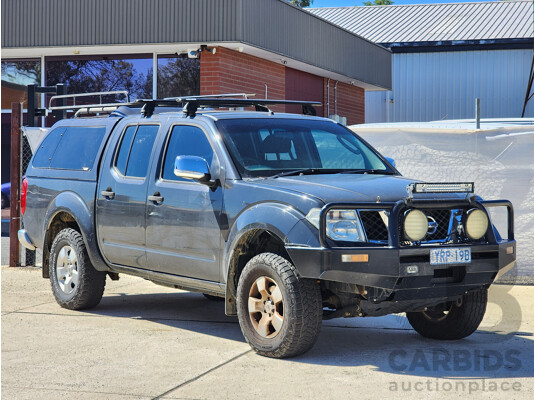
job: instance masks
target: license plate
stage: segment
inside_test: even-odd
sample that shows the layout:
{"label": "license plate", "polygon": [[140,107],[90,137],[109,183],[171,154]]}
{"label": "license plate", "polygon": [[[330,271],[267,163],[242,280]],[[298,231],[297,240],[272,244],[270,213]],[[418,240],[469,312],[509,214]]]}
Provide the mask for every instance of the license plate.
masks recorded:
{"label": "license plate", "polygon": [[462,264],[471,263],[471,248],[444,248],[442,249],[432,249],[430,255],[430,265],[449,264]]}

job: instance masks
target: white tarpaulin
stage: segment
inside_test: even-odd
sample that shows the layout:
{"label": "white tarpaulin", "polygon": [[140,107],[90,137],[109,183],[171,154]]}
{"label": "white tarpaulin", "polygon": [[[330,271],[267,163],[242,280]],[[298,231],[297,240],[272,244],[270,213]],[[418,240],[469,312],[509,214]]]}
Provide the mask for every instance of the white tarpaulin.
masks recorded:
{"label": "white tarpaulin", "polygon": [[[432,123],[416,123],[356,125],[349,127],[385,155],[395,160],[397,169],[405,176],[428,182],[445,182],[466,181],[475,183],[475,192],[486,200],[507,199],[513,203],[515,214],[515,237],[518,242],[517,265],[507,276],[512,277],[516,275],[521,281],[532,281],[534,269],[534,189],[534,142],[533,119],[526,121],[482,121],[481,130],[476,131],[474,123],[467,123],[463,121],[443,121]],[[489,210],[494,223],[503,237],[507,237],[505,208]]]}

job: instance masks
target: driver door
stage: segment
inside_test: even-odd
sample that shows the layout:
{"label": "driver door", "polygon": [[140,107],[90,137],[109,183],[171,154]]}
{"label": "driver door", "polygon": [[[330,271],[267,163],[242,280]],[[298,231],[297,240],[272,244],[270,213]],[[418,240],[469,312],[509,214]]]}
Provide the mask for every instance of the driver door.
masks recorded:
{"label": "driver door", "polygon": [[147,193],[162,201],[147,201],[146,238],[147,259],[149,268],[155,271],[216,282],[220,281],[220,249],[222,241],[220,222],[223,198],[221,184],[211,188],[207,185],[175,176],[174,171],[174,164],[177,156],[190,155],[204,158],[208,163],[213,179],[219,178],[219,161],[206,132],[201,126],[190,124],[176,124],[170,126],[163,145],[163,153],[154,166]]}

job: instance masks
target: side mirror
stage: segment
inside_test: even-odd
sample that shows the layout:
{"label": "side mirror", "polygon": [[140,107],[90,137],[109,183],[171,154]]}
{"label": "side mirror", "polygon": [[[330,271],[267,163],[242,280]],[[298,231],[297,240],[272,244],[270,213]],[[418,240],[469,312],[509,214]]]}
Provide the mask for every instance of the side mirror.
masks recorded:
{"label": "side mirror", "polygon": [[211,176],[208,165],[205,159],[197,156],[177,156],[175,160],[174,171],[175,176],[183,178],[197,181],[201,183],[209,183],[211,179]]}
{"label": "side mirror", "polygon": [[396,166],[395,161],[394,159],[389,157],[385,157],[386,160],[395,168]]}

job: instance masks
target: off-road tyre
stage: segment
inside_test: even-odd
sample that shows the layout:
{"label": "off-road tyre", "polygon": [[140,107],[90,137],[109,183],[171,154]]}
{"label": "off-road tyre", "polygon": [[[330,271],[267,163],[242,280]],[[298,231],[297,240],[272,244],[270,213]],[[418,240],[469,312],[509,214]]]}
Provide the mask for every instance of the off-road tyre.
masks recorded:
{"label": "off-road tyre", "polygon": [[[322,301],[320,288],[315,280],[299,278],[296,270],[292,263],[277,254],[269,253],[263,253],[254,257],[247,263],[240,276],[237,291],[237,309],[239,322],[243,335],[255,352],[266,357],[283,358],[296,356],[305,352],[312,348],[318,337],[322,321]],[[254,314],[249,314],[249,298],[254,286],[259,279],[268,282],[268,293],[279,288],[283,298],[275,307],[279,315],[283,315],[282,324],[279,330],[272,333],[273,337],[264,337],[259,334],[253,323]],[[272,293],[273,298],[281,296]],[[267,315],[260,312],[256,315]]]}
{"label": "off-road tyre", "polygon": [[[50,251],[49,266],[49,274],[53,293],[57,302],[61,307],[73,310],[79,310],[92,308],[99,304],[104,292],[106,276],[106,272],[97,271],[90,262],[84,241],[80,233],[71,228],[67,228],[60,231],[55,238]],[[79,275],[77,284],[73,286],[71,294],[61,288],[56,267],[57,267],[59,254],[64,249],[70,248],[73,253],[71,257],[77,261],[72,264]]]}
{"label": "off-road tyre", "polygon": [[463,295],[460,302],[452,302],[448,304],[449,310],[444,316],[438,317],[430,311],[414,312],[408,312],[406,316],[413,329],[424,337],[441,340],[458,340],[466,337],[472,334],[479,326],[485,314],[488,294],[486,289],[480,289]]}

